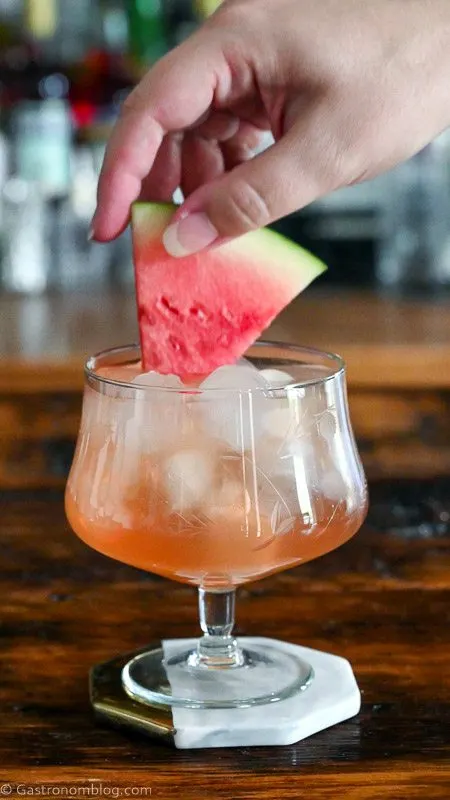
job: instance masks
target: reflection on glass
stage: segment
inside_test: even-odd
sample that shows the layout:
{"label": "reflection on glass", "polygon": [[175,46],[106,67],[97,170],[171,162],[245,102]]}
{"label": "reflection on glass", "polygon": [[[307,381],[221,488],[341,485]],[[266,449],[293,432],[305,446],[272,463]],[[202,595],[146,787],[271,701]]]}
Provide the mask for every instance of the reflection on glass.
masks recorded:
{"label": "reflection on glass", "polygon": [[[279,700],[307,687],[313,676],[309,666],[280,649],[243,651],[232,635],[234,616],[234,590],[241,585],[321,556],[349,539],[359,529],[366,510],[366,484],[349,423],[343,365],[337,357],[303,349],[261,343],[252,348],[247,358],[263,372],[253,371],[255,385],[232,389],[213,381],[215,388],[184,387],[175,379],[163,388],[158,377],[151,386],[132,382],[142,373],[137,348],[122,348],[91,359],[87,369],[82,421],[76,455],[67,487],[66,510],[73,529],[88,544],[107,555],[140,568],[199,587],[201,626],[204,634],[194,652],[180,652],[173,644],[139,657],[125,667],[123,679],[126,690],[141,701],[200,706],[240,706]],[[261,375],[272,378],[270,390]]]}

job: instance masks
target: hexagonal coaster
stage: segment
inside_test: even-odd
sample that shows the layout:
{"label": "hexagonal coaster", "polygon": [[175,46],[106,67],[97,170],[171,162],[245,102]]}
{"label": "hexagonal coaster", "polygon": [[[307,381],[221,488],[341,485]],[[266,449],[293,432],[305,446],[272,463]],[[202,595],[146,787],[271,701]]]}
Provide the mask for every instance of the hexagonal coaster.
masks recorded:
{"label": "hexagonal coaster", "polygon": [[[355,716],[360,711],[361,697],[351,666],[347,660],[327,653],[271,639],[239,637],[242,645],[249,648],[253,645],[277,646],[308,661],[314,669],[315,677],[308,689],[288,699],[266,705],[240,709],[194,709],[142,704],[131,699],[122,688],[121,671],[125,663],[137,653],[132,653],[94,667],[90,677],[91,702],[98,716],[108,722],[158,738],[179,749],[244,746],[289,745],[302,740],[318,732]],[[195,647],[196,639],[169,640],[159,644],[167,655],[176,645],[187,649]]]}

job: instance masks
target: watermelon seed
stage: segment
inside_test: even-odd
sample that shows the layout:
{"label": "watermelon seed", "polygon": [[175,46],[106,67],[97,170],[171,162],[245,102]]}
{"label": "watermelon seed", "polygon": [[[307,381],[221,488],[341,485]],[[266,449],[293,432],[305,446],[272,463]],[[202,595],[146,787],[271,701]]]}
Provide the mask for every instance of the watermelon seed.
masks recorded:
{"label": "watermelon seed", "polygon": [[222,316],[224,320],[232,324],[234,323],[234,319],[233,312],[231,312],[225,305],[222,309]]}
{"label": "watermelon seed", "polygon": [[194,306],[189,309],[189,314],[194,317],[195,317],[201,322],[205,322],[208,318],[208,314],[205,309],[200,306]]}
{"label": "watermelon seed", "polygon": [[158,305],[170,313],[174,315],[179,316],[180,312],[178,308],[169,301],[168,298],[163,295],[158,301]]}
{"label": "watermelon seed", "polygon": [[182,342],[174,336],[169,336],[168,341],[170,345],[175,352],[180,353],[186,354],[186,348]]}

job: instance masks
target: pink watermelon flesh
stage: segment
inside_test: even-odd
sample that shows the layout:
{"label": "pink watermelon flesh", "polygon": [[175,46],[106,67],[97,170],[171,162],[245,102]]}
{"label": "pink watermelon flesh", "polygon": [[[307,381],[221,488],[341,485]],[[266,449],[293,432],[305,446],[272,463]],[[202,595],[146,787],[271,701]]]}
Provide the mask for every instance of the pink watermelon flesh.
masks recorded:
{"label": "pink watermelon flesh", "polygon": [[321,262],[303,249],[273,232],[265,230],[250,233],[213,250],[177,259],[168,255],[162,243],[162,236],[175,210],[175,206],[145,203],[135,203],[132,213],[133,244],[139,323],[143,365],[145,370],[154,370],[162,374],[175,374],[183,379],[208,374],[220,366],[235,363],[288,303],[326,268]]}

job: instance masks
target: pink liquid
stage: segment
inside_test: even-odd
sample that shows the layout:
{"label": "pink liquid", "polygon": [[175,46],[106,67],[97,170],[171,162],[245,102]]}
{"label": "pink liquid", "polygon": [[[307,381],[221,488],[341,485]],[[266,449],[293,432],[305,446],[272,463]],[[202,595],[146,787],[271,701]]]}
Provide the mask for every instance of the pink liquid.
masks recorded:
{"label": "pink liquid", "polygon": [[[199,421],[196,407],[182,406],[182,425],[174,443],[148,450],[138,427],[138,440],[131,439],[127,421],[135,412],[131,395],[110,397],[88,388],[86,392],[82,427],[66,494],[66,512],[72,528],[84,542],[104,554],[134,566],[178,581],[205,586],[239,585],[316,558],[341,545],[358,531],[366,512],[365,486],[348,485],[330,497],[318,482],[308,483],[308,464],[299,485],[293,471],[291,482],[272,476],[268,479],[264,473],[263,448],[271,442],[261,439],[261,452],[232,452],[227,444],[206,434]],[[201,498],[193,498],[186,508],[176,504],[167,485],[167,466],[172,456],[200,457],[207,454],[209,489]],[[141,373],[141,364],[137,363],[102,368],[99,373],[102,377],[129,383]],[[170,405],[177,393],[167,393],[160,410],[162,426],[174,425],[177,418]],[[323,377],[323,369],[300,365],[291,372],[295,380]],[[328,451],[321,439],[316,441],[312,457],[325,459]],[[280,446],[276,442],[272,453],[274,460]],[[152,399],[148,406],[148,414],[155,412]]]}

